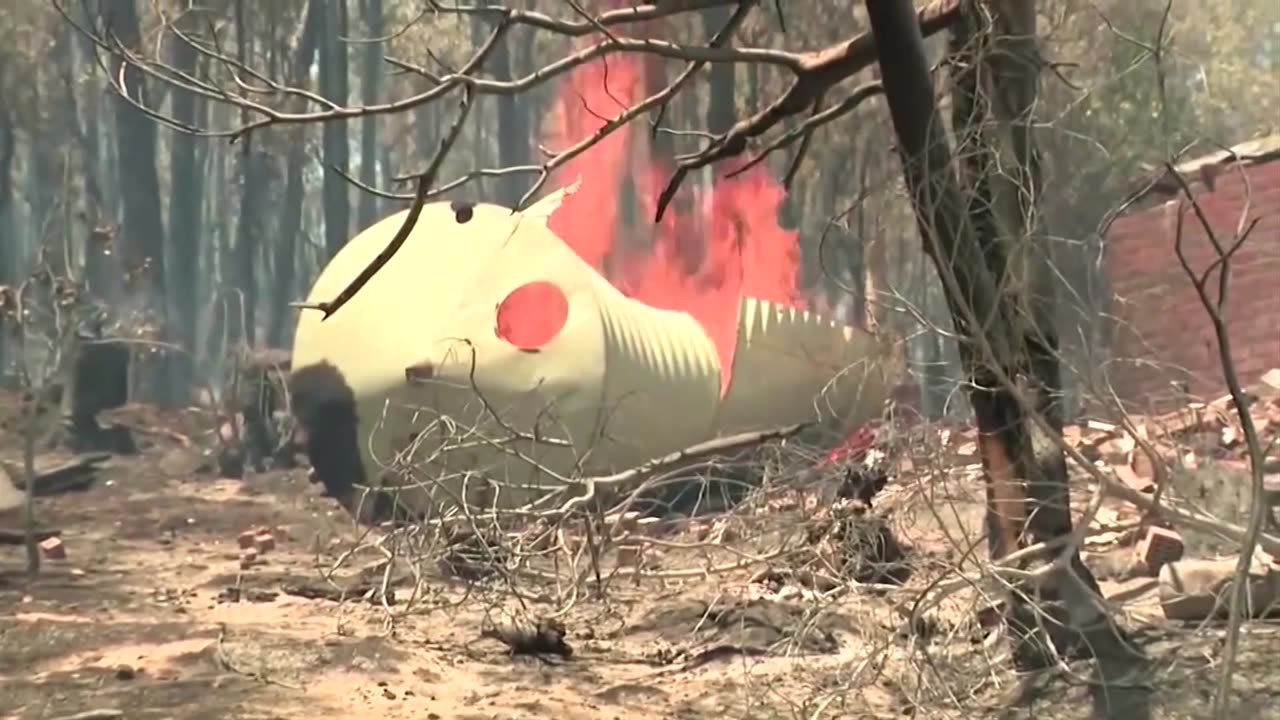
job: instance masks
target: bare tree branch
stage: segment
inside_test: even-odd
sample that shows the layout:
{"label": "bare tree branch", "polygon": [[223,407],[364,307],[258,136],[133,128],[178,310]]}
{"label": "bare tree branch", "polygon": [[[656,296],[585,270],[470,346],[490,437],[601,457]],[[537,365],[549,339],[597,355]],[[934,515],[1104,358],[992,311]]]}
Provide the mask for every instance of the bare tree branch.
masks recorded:
{"label": "bare tree branch", "polygon": [[[788,117],[801,113],[815,104],[829,89],[873,64],[878,59],[873,35],[868,32],[832,47],[804,55],[795,73],[797,77],[784,95],[756,114],[740,121],[700,152],[680,158],[673,176],[659,198],[656,217],[660,220],[688,173],[718,161],[739,155],[746,150],[749,141],[767,132]],[[954,22],[959,15],[959,0],[935,0],[916,13],[922,34],[927,37],[944,29]]]}
{"label": "bare tree branch", "polygon": [[299,303],[294,306],[305,309],[317,309],[323,311],[323,319],[327,319],[350,300],[398,251],[411,235],[427,199],[427,193],[443,160],[458,138],[473,105],[472,88],[467,87],[463,89],[456,119],[442,140],[428,168],[419,176],[416,195],[402,225],[383,251],[331,301],[316,303]]}

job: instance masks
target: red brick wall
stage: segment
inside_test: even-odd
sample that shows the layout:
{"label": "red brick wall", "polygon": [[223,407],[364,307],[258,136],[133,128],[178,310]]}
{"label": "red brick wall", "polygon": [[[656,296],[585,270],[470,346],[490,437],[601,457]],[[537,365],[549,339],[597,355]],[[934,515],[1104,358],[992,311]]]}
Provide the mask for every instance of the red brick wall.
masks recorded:
{"label": "red brick wall", "polygon": [[[1145,200],[1145,207],[1125,214],[1112,225],[1105,242],[1105,268],[1112,290],[1111,312],[1115,325],[1107,374],[1121,398],[1138,412],[1165,409],[1183,399],[1170,383],[1185,381],[1192,395],[1210,399],[1226,393],[1213,327],[1174,251],[1179,196],[1166,194]],[[1259,222],[1231,262],[1226,316],[1235,364],[1242,383],[1252,385],[1265,370],[1280,366],[1280,160],[1270,160],[1240,169],[1228,166],[1213,178],[1211,189],[1199,178],[1190,185],[1221,243],[1231,243],[1248,197],[1249,218]],[[1183,246],[1189,265],[1200,274],[1209,267],[1217,256],[1189,205],[1183,220]],[[1218,272],[1213,272],[1209,286],[1216,298]]]}

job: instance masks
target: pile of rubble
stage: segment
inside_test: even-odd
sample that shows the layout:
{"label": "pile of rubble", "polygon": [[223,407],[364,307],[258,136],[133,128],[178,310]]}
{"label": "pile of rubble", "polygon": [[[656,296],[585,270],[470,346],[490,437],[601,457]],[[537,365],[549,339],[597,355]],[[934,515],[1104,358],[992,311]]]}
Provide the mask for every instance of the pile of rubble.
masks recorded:
{"label": "pile of rubble", "polygon": [[[1147,416],[1130,415],[1119,423],[1090,420],[1064,428],[1064,441],[1098,469],[1139,493],[1164,499],[1174,498],[1232,525],[1246,528],[1253,503],[1252,467],[1246,430],[1231,395],[1208,402],[1193,402],[1170,413]],[[1157,578],[1161,609],[1169,620],[1198,620],[1225,615],[1239,558],[1240,543],[1181,527],[1156,512],[1145,512],[1119,499],[1109,496],[1093,519],[1085,557],[1108,558],[1111,566],[1103,573],[1121,581],[1143,576]],[[1262,532],[1275,535],[1280,526],[1275,510],[1280,503],[1280,369],[1273,369],[1245,390],[1246,409],[1262,453],[1263,494],[1262,499],[1267,516]],[[1260,617],[1280,613],[1280,558],[1256,551],[1250,572],[1249,616]],[[955,433],[948,443],[962,458],[967,453],[976,457],[976,439],[972,430]],[[1072,493],[1081,511],[1089,499],[1092,477],[1083,471],[1072,474],[1082,479]]]}
{"label": "pile of rubble", "polygon": [[[1208,402],[1194,402],[1164,415],[1130,415],[1115,423],[1088,419],[1064,428],[1064,442],[1074,450],[1072,466],[1073,501],[1079,518],[1097,489],[1094,472],[1077,462],[1082,459],[1106,476],[1158,503],[1156,511],[1144,510],[1110,492],[1092,518],[1083,554],[1099,579],[1125,582],[1144,578],[1152,590],[1158,589],[1161,610],[1168,619],[1197,620],[1224,615],[1239,560],[1240,543],[1218,535],[1180,526],[1158,511],[1172,500],[1236,527],[1247,527],[1254,499],[1247,433],[1231,395]],[[908,428],[885,428],[873,442],[862,443],[840,458],[826,493],[784,488],[769,490],[757,511],[775,518],[796,511],[829,530],[845,503],[859,505],[858,524],[871,527],[900,503],[895,497],[910,494],[908,478],[934,476],[922,463],[960,479],[980,497],[982,468],[975,427],[915,424]],[[1280,520],[1273,511],[1280,502],[1280,368],[1269,372],[1245,390],[1246,408],[1261,451],[1265,490],[1262,500],[1269,515],[1263,533],[1280,537]],[[1257,618],[1280,610],[1280,558],[1257,551],[1250,572],[1251,603],[1246,612]],[[872,498],[885,488],[883,472],[891,476],[884,512],[871,512]],[[866,559],[901,562],[901,556],[856,559],[855,568]],[[848,562],[826,563],[826,567],[846,567]],[[827,549],[823,556],[848,554]],[[810,538],[815,548],[830,545]]]}

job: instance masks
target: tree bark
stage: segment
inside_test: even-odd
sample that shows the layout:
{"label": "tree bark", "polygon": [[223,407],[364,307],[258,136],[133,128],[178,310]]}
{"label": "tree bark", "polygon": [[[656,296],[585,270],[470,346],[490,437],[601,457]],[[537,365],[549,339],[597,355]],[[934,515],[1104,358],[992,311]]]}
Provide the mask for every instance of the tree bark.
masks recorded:
{"label": "tree bark", "polygon": [[43,90],[56,86],[57,81],[46,77],[51,74],[56,77],[62,74],[68,44],[66,34],[54,28],[54,42],[51,51],[54,61],[36,63],[34,83],[36,117],[46,128],[45,132],[34,133],[31,143],[32,172],[34,179],[30,203],[36,247],[50,263],[52,271],[61,275],[65,269],[64,245],[65,229],[62,222],[62,213],[56,199],[65,195],[65,175],[60,149],[58,126],[63,124],[65,117],[55,105],[58,99]]}
{"label": "tree bark", "polygon": [[[737,120],[735,82],[736,65],[729,63],[713,63],[710,67],[708,78],[709,92],[706,119],[706,131],[715,134],[720,134],[730,129]],[[709,41],[720,29],[731,15],[732,8],[727,7],[705,9],[701,14],[706,37]]]}
{"label": "tree bark", "polygon": [[[143,317],[155,323],[155,339],[164,340],[167,334],[164,321],[166,290],[165,257],[165,232],[157,167],[157,136],[155,123],[128,101],[113,95],[116,132],[116,154],[119,190],[123,203],[119,250],[125,274],[126,297],[130,310],[141,312]],[[125,46],[141,52],[140,20],[134,0],[123,0],[99,6],[104,26]],[[151,106],[144,74],[136,68],[117,59],[112,71],[122,75],[126,87],[140,106]],[[162,370],[151,377],[144,394],[164,403],[168,401],[168,387]]]}
{"label": "tree bark", "polygon": [[[324,216],[326,250],[330,258],[349,240],[350,211],[349,188],[346,179],[333,170],[335,168],[343,173],[349,172],[349,143],[346,120],[326,122],[323,127],[323,156],[327,167],[323,177]],[[347,0],[333,0],[325,3],[319,50],[319,78],[321,94],[331,101],[345,105],[349,99],[348,64],[348,49],[343,39],[347,34]]]}
{"label": "tree bark", "polygon": [[[186,133],[174,133],[170,162],[171,191],[169,205],[169,252],[171,283],[169,313],[174,341],[186,350],[187,356],[174,370],[172,380],[175,397],[188,399],[191,395],[197,346],[199,271],[203,233],[203,211],[204,175],[197,161],[197,137]],[[176,88],[171,96],[174,119],[190,127],[197,127],[198,114],[203,101],[193,94]],[[173,64],[178,70],[195,76],[198,53],[192,45],[176,37],[172,42]],[[189,11],[179,19],[186,30],[198,30],[198,19],[195,11]]]}
{"label": "tree bark", "polygon": [[[121,251],[128,273],[142,273],[135,277],[137,284],[131,289],[140,306],[159,314],[165,287],[164,250],[165,230],[161,213],[159,181],[156,166],[156,125],[125,99],[115,98],[116,147],[123,212]],[[137,48],[140,42],[139,18],[134,0],[126,0],[104,8],[106,24],[125,46]],[[148,102],[142,99],[147,93],[145,78],[136,68],[126,64],[122,69],[126,85],[142,105]]]}
{"label": "tree bark", "polygon": [[[990,553],[997,559],[1031,543],[1059,540],[1072,532],[1066,462],[1058,444],[1039,430],[1026,410],[1039,411],[1060,437],[1062,421],[1056,408],[1057,358],[1036,318],[1027,322],[1026,300],[1007,291],[1010,268],[997,222],[984,214],[992,209],[982,184],[964,192],[952,169],[951,151],[932,90],[923,40],[910,0],[866,0],[866,4],[880,56],[880,72],[925,250],[943,278],[949,310],[962,340],[961,354],[969,380],[987,489]],[[1097,584],[1074,551],[1068,571],[1051,574],[1040,588],[1019,588],[1014,594],[1010,619],[1019,639],[1017,659],[1022,667],[1040,667],[1045,658],[1031,631],[1025,591],[1040,594],[1049,616],[1063,623],[1071,632],[1050,630],[1050,636],[1062,651],[1086,647],[1098,658],[1103,680],[1100,695],[1109,706],[1094,705],[1103,717],[1144,716],[1141,703],[1114,703],[1120,688],[1105,686],[1137,659],[1097,604]],[[963,89],[967,67],[958,72],[959,104],[975,104]],[[973,130],[972,112],[956,132]],[[1030,159],[1028,138],[1023,136],[1023,158]],[[966,205],[964,197],[978,195],[975,205]],[[966,169],[969,181],[974,181],[972,165]]]}
{"label": "tree bark", "polygon": [[[263,151],[257,148],[259,138],[251,135],[242,139],[239,163],[242,186],[234,254],[235,260],[234,286],[239,290],[239,302],[230,305],[240,311],[227,319],[233,343],[242,342],[251,348],[256,339],[256,311],[258,292],[255,261],[261,244],[262,207],[267,189],[264,176]],[[247,65],[249,49],[252,45],[244,15],[244,0],[237,0],[234,11],[237,39],[237,59],[243,65]],[[250,122],[247,112],[242,114],[242,122]]]}
{"label": "tree bark", "polygon": [[[299,243],[302,231],[305,190],[302,174],[307,162],[306,147],[307,127],[289,128],[289,148],[286,160],[286,180],[280,236],[274,245],[273,265],[275,269],[268,341],[271,347],[283,347],[288,343],[293,313],[288,304],[294,297],[296,281]],[[319,0],[311,0],[307,5],[289,71],[290,85],[294,87],[306,87],[310,67],[316,55],[320,29],[323,21],[324,3]]]}
{"label": "tree bark", "polygon": [[[529,103],[527,97],[518,97],[514,94],[497,95],[497,135],[498,167],[510,167],[528,164],[530,159],[531,137],[527,108]],[[494,50],[490,60],[496,80],[508,80],[514,78],[519,60],[513,51],[513,34],[509,33]],[[497,199],[500,204],[509,207],[515,207],[524,193],[522,175],[511,174],[498,178]],[[516,34],[528,34],[527,29],[518,29]]]}
{"label": "tree bark", "polygon": [[[381,89],[383,50],[382,43],[369,41],[381,37],[387,32],[382,0],[362,0],[363,18],[367,38],[363,48],[361,86],[363,104],[371,105],[378,101]],[[365,185],[372,187],[378,184],[378,116],[368,116],[362,120],[360,181]],[[372,225],[379,217],[378,197],[369,192],[361,192],[357,216],[357,225],[362,229]]]}
{"label": "tree bark", "polygon": [[[13,249],[16,244],[11,213],[13,202],[13,190],[12,175],[16,152],[16,139],[10,111],[6,105],[0,108],[0,285],[8,284],[12,280],[13,270]],[[0,327],[0,380],[8,374],[8,335],[5,328]],[[0,59],[0,85],[2,85],[8,70]],[[0,326],[6,324],[0,321]]]}

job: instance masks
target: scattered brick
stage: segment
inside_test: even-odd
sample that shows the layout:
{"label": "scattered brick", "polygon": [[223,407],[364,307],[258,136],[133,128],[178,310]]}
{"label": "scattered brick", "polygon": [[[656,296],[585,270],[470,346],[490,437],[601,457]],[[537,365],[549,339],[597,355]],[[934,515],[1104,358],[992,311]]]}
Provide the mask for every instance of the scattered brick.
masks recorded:
{"label": "scattered brick", "polygon": [[276,545],[274,534],[263,532],[254,536],[253,543],[258,553],[265,553],[274,549]]}
{"label": "scattered brick", "polygon": [[246,530],[238,535],[237,542],[240,548],[245,549],[254,548],[257,534],[251,530]]}
{"label": "scattered brick", "polygon": [[643,553],[643,545],[638,543],[634,544],[630,543],[618,546],[617,557],[618,565],[622,567],[637,568],[641,565]]}
{"label": "scattered brick", "polygon": [[240,567],[243,569],[248,569],[254,565],[258,560],[258,551],[252,547],[243,551],[240,557]]}
{"label": "scattered brick", "polygon": [[657,537],[660,533],[663,522],[662,519],[654,517],[645,517],[638,520],[636,526],[636,534],[646,537]]}
{"label": "scattered brick", "polygon": [[1181,560],[1185,551],[1185,544],[1180,534],[1173,530],[1156,526],[1148,528],[1136,547],[1135,552],[1137,559],[1143,563],[1151,576],[1157,575],[1165,564]]}
{"label": "scattered brick", "polygon": [[59,537],[51,537],[39,543],[39,545],[45,557],[55,560],[64,560],[67,556],[65,546]]}

